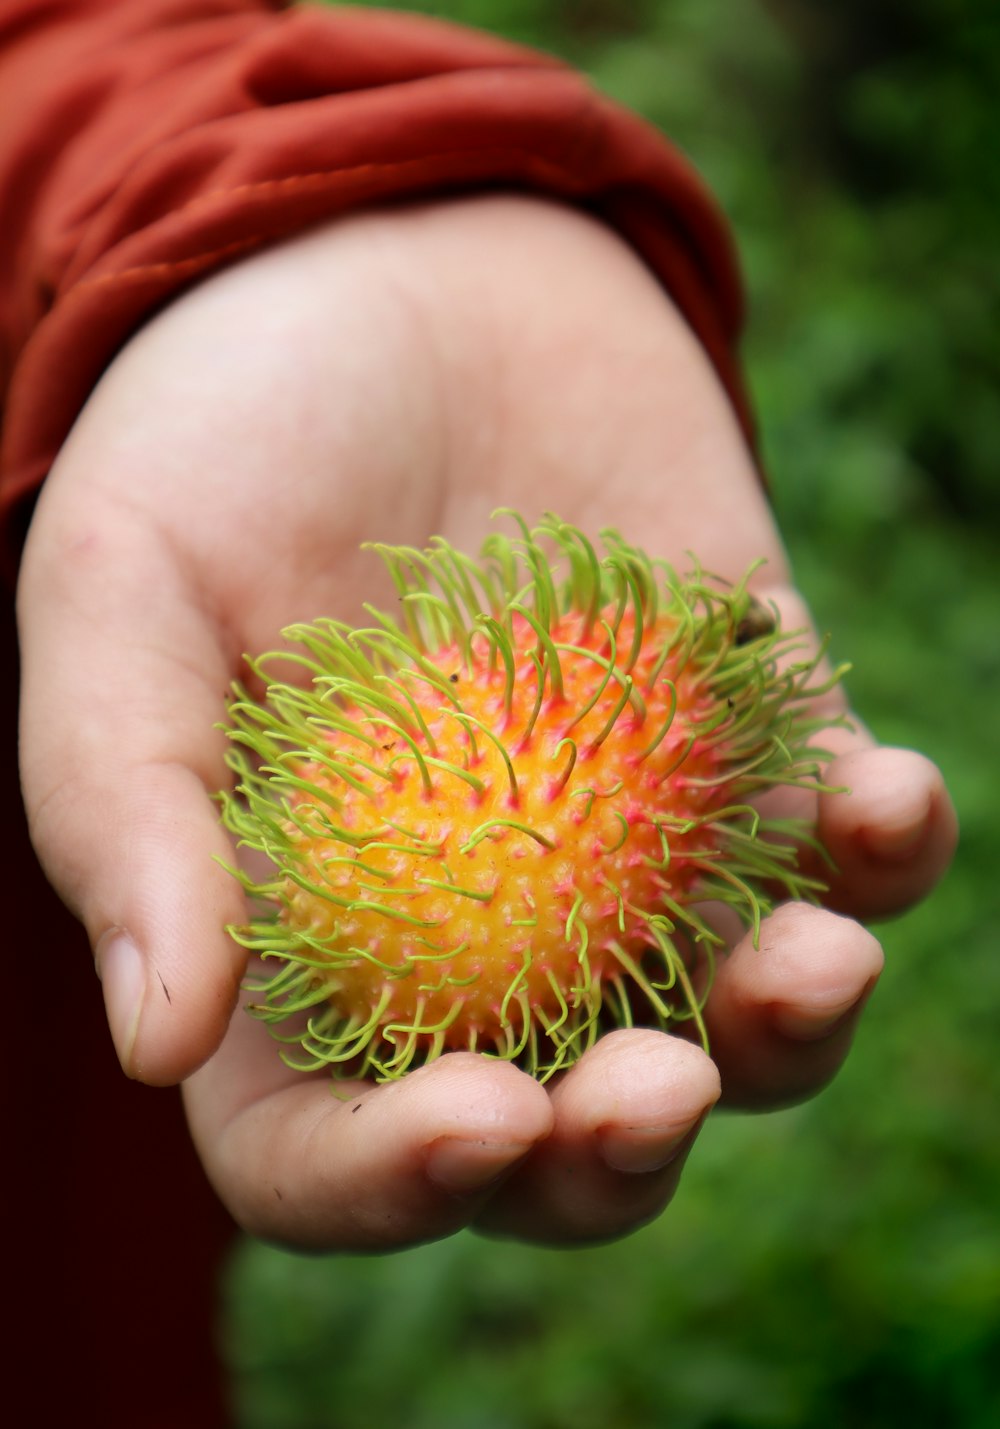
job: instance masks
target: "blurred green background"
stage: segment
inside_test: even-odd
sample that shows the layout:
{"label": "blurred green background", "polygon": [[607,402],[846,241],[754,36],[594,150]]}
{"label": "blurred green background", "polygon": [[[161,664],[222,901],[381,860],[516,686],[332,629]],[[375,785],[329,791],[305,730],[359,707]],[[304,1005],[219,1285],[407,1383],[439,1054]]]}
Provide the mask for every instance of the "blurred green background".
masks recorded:
{"label": "blurred green background", "polygon": [[453,0],[413,6],[545,47],[582,65],[602,88],[659,123],[699,165],[735,224],[752,300],[746,355],[779,519],[820,627],[834,631],[836,655],[853,661],[852,697],[880,738],[924,749],[943,766],[959,806],[964,835],[957,865],[930,903],[881,930],[889,964],[847,1067],[835,1084],[810,1105],[760,1119],[716,1115],[703,1133],[675,1203],[659,1222],[616,1246],[552,1253],[465,1237],[381,1259],[304,1259],[245,1244],[231,1268],[225,1334],[245,1429],[608,1429],[927,1425],[990,1429],[1000,1423],[1000,838],[997,833],[1000,709],[1000,124],[1000,6],[988,0]]}

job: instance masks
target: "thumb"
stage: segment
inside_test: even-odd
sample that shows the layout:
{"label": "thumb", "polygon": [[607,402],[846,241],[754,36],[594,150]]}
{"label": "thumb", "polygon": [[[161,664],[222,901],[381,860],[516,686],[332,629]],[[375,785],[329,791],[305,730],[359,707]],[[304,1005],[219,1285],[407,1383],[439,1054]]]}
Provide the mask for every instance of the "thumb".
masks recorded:
{"label": "thumb", "polygon": [[243,894],[216,859],[233,857],[209,795],[224,782],[223,737],[215,730],[228,681],[228,663],[212,623],[188,590],[166,545],[138,521],[101,524],[63,520],[58,504],[38,513],[26,553],[18,595],[22,650],[21,763],[23,793],[34,846],[51,883],[87,928],[102,983],[110,1029],[124,1071],[152,1084],[170,1084],[188,1075],[216,1049],[228,1024],[246,958],[225,933],[226,923],[244,920]]}

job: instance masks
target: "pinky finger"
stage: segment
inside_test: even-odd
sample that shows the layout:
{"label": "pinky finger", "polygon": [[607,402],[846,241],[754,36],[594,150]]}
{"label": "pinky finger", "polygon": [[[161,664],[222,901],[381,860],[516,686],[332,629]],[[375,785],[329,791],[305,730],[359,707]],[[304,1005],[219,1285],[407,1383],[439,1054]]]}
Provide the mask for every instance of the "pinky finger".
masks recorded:
{"label": "pinky finger", "polygon": [[931,761],[913,750],[878,746],[843,754],[828,767],[827,781],[843,791],[820,796],[816,831],[836,866],[826,903],[859,918],[882,918],[901,912],[931,891],[949,866],[957,843],[958,821],[941,773]]}

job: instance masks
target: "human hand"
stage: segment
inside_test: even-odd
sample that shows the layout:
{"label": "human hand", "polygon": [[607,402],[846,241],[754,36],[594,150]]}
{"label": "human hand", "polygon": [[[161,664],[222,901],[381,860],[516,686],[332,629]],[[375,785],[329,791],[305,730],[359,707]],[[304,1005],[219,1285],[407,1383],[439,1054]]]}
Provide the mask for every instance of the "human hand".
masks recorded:
{"label": "human hand", "polygon": [[730,1104],[767,1108],[809,1095],[836,1072],[882,961],[877,942],[851,918],[896,912],[924,894],[949,862],[955,819],[938,772],[917,754],[878,748],[863,729],[833,731],[838,753],[827,778],[852,790],[816,800],[816,828],[841,869],[825,909],[786,904],[765,921],[759,951],[737,932],[706,1009],[714,1062],[687,1040],[643,1030],[613,1032],[547,1089],[511,1066],[462,1052],[344,1101],[331,1096],[328,1079],[288,1072],[263,1027],[233,1010],[245,963],[223,926],[244,921],[241,890],[212,858],[232,856],[208,794],[226,781],[219,721],[243,654],[273,647],[283,626],[325,614],[350,619],[391,598],[377,561],[357,551],[364,538],[423,545],[436,532],[474,551],[501,502],[533,519],[546,508],[590,531],[608,525],[680,567],[694,550],[707,568],[734,577],[765,555],[755,588],[796,627],[806,620],[747,450],[704,354],[650,275],[615,236],[578,214],[529,199],[498,196],[357,216],[256,256],[206,281],[149,323],[118,356],[89,402],[43,490],[25,554],[18,598],[23,648],[22,763],[25,798],[36,846],[52,882],[83,921],[94,946],[112,1033],[125,1071],[155,1085],[184,1079],[189,1119],[202,1160],[225,1202],[250,1230],[293,1245],[377,1249],[438,1236],[470,1223],[492,1232],[563,1243],[619,1235],[655,1215],[670,1198],[695,1131],[721,1091]]}

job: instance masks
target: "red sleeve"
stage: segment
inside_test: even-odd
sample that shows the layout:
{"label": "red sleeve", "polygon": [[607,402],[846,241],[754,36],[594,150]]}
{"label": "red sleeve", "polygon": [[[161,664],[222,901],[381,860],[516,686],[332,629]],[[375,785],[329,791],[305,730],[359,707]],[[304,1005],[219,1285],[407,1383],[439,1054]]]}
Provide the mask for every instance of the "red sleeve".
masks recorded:
{"label": "red sleeve", "polygon": [[750,427],[734,350],[742,318],[740,284],[727,230],[707,193],[681,155],[649,126],[595,93],[584,79],[554,59],[430,19],[364,10],[288,7],[279,0],[0,0],[0,389],[4,406],[0,475],[0,513],[8,548],[17,550],[33,495],[103,369],[137,326],[181,289],[232,259],[330,216],[392,199],[515,187],[573,203],[604,219],[629,241],[668,290],[708,352],[748,432]]}

